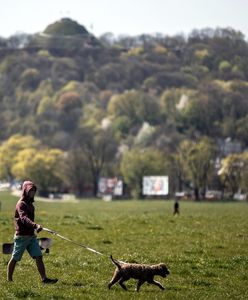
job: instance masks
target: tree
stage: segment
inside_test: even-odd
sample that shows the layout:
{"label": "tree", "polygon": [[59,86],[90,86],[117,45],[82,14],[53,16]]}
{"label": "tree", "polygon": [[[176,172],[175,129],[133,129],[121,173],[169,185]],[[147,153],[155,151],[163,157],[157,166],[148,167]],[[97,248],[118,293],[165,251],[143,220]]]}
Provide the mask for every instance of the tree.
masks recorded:
{"label": "tree", "polygon": [[219,71],[220,74],[223,79],[229,79],[230,77],[231,70],[232,66],[231,66],[230,62],[226,61],[222,61],[220,62],[218,67]]}
{"label": "tree", "polygon": [[68,151],[63,164],[63,170],[62,174],[65,185],[75,193],[77,197],[79,197],[83,196],[84,192],[85,184],[90,182],[92,181],[91,176],[89,165],[89,163],[85,154],[83,150],[79,147],[76,146],[74,147]]}
{"label": "tree", "polygon": [[6,40],[9,48],[19,49],[23,48],[28,45],[31,40],[32,40],[32,36],[25,33],[19,33],[14,35],[13,35]]}
{"label": "tree", "polygon": [[104,46],[108,47],[113,45],[115,37],[114,36],[111,32],[107,32],[105,33],[101,35],[100,34],[99,40]]}
{"label": "tree", "polygon": [[77,139],[80,145],[80,149],[81,149],[88,163],[89,171],[91,175],[93,188],[93,192],[94,196],[97,196],[98,188],[98,181],[100,177],[106,169],[107,165],[115,164],[115,158],[117,150],[117,144],[111,129],[99,129],[90,127],[86,127],[81,130],[77,135]]}
{"label": "tree", "polygon": [[183,88],[170,88],[172,89],[168,89],[163,92],[160,98],[160,103],[161,109],[165,116],[170,119],[174,120],[178,118],[178,116],[182,110],[185,110],[190,101],[194,100],[198,97],[198,93],[197,91]]}
{"label": "tree", "polygon": [[131,131],[132,125],[131,120],[126,116],[123,115],[115,118],[113,123],[112,126],[115,133],[118,138],[120,138],[128,136],[130,129]]}
{"label": "tree", "polygon": [[63,157],[63,151],[56,149],[48,149],[36,150],[31,148],[27,148],[18,152],[18,154],[15,160],[15,163],[12,168],[12,171],[16,178],[20,180],[27,179],[32,179],[37,185],[39,194],[43,196],[48,196],[48,193],[51,192],[58,191],[62,183],[61,174],[61,169]]}
{"label": "tree", "polygon": [[23,71],[20,78],[20,84],[23,89],[27,89],[34,90],[36,89],[40,81],[40,74],[38,70],[33,68],[28,68]]}
{"label": "tree", "polygon": [[110,64],[105,64],[102,66],[95,72],[93,80],[100,89],[106,89],[112,86],[118,86],[118,87],[125,77],[125,74],[123,68],[119,65],[121,64],[113,63],[108,63]]}
{"label": "tree", "polygon": [[135,143],[138,147],[142,148],[146,147],[149,143],[151,143],[153,136],[155,132],[155,127],[149,125],[149,123],[145,122],[144,122],[137,135],[135,139]]}
{"label": "tree", "polygon": [[215,148],[213,142],[208,138],[203,138],[196,142],[193,142],[188,140],[184,140],[180,145],[178,149],[178,153],[180,161],[183,167],[184,173],[193,186],[196,201],[200,199],[200,194],[205,198],[206,187],[207,185],[208,175],[212,165],[212,159],[214,158]]}
{"label": "tree", "polygon": [[206,82],[205,84],[200,86],[197,94],[191,99],[185,107],[181,110],[181,114],[179,120],[183,124],[183,128],[190,128],[198,131],[203,135],[212,136],[216,136],[219,131],[219,124],[222,120],[223,114],[223,98],[225,95],[219,87],[214,85],[210,82]]}
{"label": "tree", "polygon": [[56,106],[59,117],[60,123],[60,125],[65,131],[70,132],[74,131],[77,127],[78,125],[78,121],[81,115],[81,110],[82,104],[81,99],[79,94],[75,92],[66,92],[59,97]]}
{"label": "tree", "polygon": [[134,149],[125,152],[122,158],[120,168],[125,182],[130,186],[132,190],[132,194],[134,198],[143,198],[142,191],[142,184],[143,176],[148,175],[152,176],[153,175],[162,175],[166,173],[165,166],[165,161],[164,157],[162,153],[154,149],[151,148],[143,150],[138,149]]}
{"label": "tree", "polygon": [[51,72],[51,78],[54,85],[54,86],[59,87],[63,86],[63,85],[69,81],[74,80],[80,81],[82,76],[79,71],[78,67],[74,59],[67,57],[63,57],[65,58],[57,58],[53,63],[50,70]]}
{"label": "tree", "polygon": [[40,146],[40,141],[30,136],[13,135],[12,137],[11,137],[0,146],[0,179],[11,181],[15,178],[15,176],[12,171],[12,169],[15,163],[16,158],[19,152],[25,149],[34,149],[35,152]]}
{"label": "tree", "polygon": [[241,141],[247,146],[248,144],[248,114],[247,116],[238,120],[236,126],[236,137]]}
{"label": "tree", "polygon": [[242,171],[242,178],[240,187],[242,191],[247,193],[248,191],[248,151],[246,151],[240,155],[242,155],[243,164],[244,163]]}
{"label": "tree", "polygon": [[245,179],[247,175],[248,163],[248,158],[247,153],[243,154],[233,154],[229,155],[222,160],[221,164],[221,168],[218,173],[225,188],[231,192],[231,198],[233,198],[234,194],[239,190],[242,184],[242,180],[244,177],[243,184],[245,181]]}
{"label": "tree", "polygon": [[126,116],[130,121],[132,125],[141,125],[145,120],[152,125],[157,123],[160,119],[160,115],[158,103],[157,99],[154,97],[139,91],[131,90],[132,91],[127,91],[120,95],[115,95],[111,98],[109,102],[108,109],[109,114],[116,118],[122,116]]}
{"label": "tree", "polygon": [[184,174],[184,165],[183,167],[184,161],[183,163],[184,157],[184,153],[179,150],[180,151],[178,151],[172,155],[172,160],[174,164],[173,163],[174,171],[174,176],[175,186],[175,190],[179,192],[182,192],[186,177],[186,174]]}

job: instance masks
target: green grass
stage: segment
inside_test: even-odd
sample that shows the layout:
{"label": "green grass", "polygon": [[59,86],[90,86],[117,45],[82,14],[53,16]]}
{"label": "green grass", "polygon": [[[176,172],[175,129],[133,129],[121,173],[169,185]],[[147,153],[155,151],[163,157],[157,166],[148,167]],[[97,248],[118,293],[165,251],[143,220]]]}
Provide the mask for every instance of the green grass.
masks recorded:
{"label": "green grass", "polygon": [[[52,286],[42,286],[34,261],[26,253],[16,268],[13,283],[6,282],[6,267],[10,256],[1,254],[0,267],[0,299],[154,299],[248,299],[247,283],[248,279],[248,203],[203,203],[181,202],[181,213],[179,217],[172,217],[173,201],[122,201],[106,202],[95,200],[89,201],[83,200],[78,203],[52,203],[36,202],[36,221],[46,227],[56,230],[62,235],[84,244],[107,255],[99,256],[85,249],[69,243],[46,232],[40,232],[39,237],[52,237],[54,242],[49,254],[43,254],[48,276],[59,278],[59,282]],[[109,253],[118,259],[131,262],[152,263],[165,262],[172,273],[165,279],[160,277],[156,278],[165,286],[166,291],[161,291],[158,287],[144,284],[139,293],[135,292],[135,280],[129,280],[126,284],[128,288],[127,292],[121,289],[120,285],[114,285],[109,292],[107,285],[112,276],[114,268],[108,257]],[[0,242],[11,242],[13,234],[13,213],[17,198],[1,192],[2,211],[0,213]]]}

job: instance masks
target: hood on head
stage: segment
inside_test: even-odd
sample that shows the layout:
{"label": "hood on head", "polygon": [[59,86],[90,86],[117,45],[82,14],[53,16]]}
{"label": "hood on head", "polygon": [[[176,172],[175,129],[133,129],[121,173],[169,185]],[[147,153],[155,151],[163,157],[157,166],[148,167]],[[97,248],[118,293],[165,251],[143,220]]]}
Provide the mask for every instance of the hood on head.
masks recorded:
{"label": "hood on head", "polygon": [[27,196],[28,192],[33,188],[34,188],[36,192],[37,188],[35,184],[31,181],[24,181],[22,185],[22,196]]}

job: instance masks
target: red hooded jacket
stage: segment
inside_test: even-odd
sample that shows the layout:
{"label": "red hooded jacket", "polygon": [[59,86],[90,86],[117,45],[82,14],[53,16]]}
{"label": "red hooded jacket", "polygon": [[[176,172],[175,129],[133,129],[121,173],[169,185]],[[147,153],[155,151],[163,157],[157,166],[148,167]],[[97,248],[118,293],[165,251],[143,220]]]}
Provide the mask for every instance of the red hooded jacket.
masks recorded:
{"label": "red hooded jacket", "polygon": [[37,189],[33,182],[29,181],[24,181],[23,185],[22,186],[22,195],[18,202],[17,201],[15,212],[15,235],[18,236],[30,236],[34,235],[34,231],[38,226],[34,221],[35,211],[34,204],[33,206],[34,199],[27,196],[29,191],[33,188]]}

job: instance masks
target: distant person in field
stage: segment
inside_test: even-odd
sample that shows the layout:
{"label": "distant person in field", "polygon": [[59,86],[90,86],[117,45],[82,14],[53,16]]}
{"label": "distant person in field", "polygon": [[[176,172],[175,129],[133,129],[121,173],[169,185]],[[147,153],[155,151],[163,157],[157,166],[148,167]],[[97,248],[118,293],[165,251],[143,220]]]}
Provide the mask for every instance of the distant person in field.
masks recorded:
{"label": "distant person in field", "polygon": [[179,215],[180,214],[179,209],[179,202],[177,199],[174,204],[174,209],[173,213],[174,217],[175,215]]}
{"label": "distant person in field", "polygon": [[58,279],[51,279],[47,278],[45,268],[42,257],[42,253],[39,246],[35,233],[35,229],[37,233],[42,230],[42,226],[34,222],[35,210],[33,203],[35,194],[38,188],[30,181],[24,181],[22,185],[22,194],[19,200],[16,205],[15,214],[15,224],[14,247],[12,256],[8,264],[7,269],[7,281],[13,281],[13,275],[17,262],[20,261],[25,250],[27,250],[29,254],[32,258],[36,260],[36,265],[43,283],[56,283]]}

